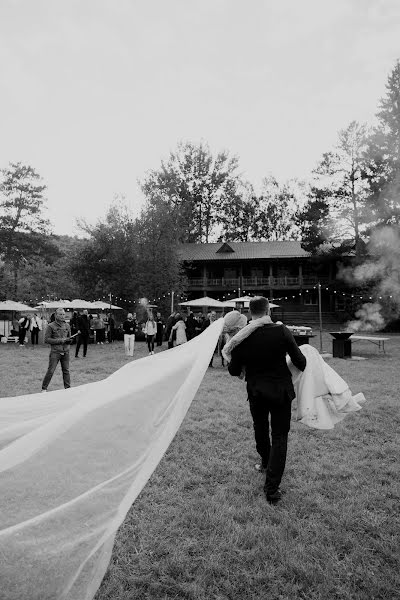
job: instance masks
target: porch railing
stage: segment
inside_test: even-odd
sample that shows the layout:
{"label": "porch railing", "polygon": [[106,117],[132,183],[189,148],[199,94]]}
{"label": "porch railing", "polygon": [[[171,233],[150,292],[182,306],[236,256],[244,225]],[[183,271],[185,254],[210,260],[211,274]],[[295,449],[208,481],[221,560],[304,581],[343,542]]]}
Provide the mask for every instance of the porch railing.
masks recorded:
{"label": "porch railing", "polygon": [[[303,277],[242,277],[242,286],[245,290],[249,287],[269,287],[267,288],[278,287],[286,288],[295,287],[304,287],[316,285],[318,282],[322,283],[328,283],[329,279],[328,277],[307,276]],[[239,287],[240,283],[240,278],[189,278],[188,282],[190,287]]]}

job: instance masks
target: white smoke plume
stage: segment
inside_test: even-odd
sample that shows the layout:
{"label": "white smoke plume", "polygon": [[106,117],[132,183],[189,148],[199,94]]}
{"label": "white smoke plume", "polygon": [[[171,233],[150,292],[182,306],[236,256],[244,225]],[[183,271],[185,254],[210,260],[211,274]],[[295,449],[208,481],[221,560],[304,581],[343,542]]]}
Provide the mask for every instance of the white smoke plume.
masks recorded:
{"label": "white smoke plume", "polygon": [[[342,270],[340,276],[351,285],[370,285],[374,290],[370,293],[376,302],[368,304],[369,308],[363,308],[355,314],[363,325],[355,329],[374,330],[383,327],[385,321],[398,318],[400,314],[400,228],[395,226],[388,226],[373,231],[368,246],[369,259],[356,267],[348,267]],[[354,320],[349,326],[357,327]]]}
{"label": "white smoke plume", "polygon": [[355,332],[360,331],[376,331],[384,327],[385,321],[381,313],[382,306],[378,303],[364,303],[361,307],[355,314],[357,320],[350,321],[347,325],[347,330]]}

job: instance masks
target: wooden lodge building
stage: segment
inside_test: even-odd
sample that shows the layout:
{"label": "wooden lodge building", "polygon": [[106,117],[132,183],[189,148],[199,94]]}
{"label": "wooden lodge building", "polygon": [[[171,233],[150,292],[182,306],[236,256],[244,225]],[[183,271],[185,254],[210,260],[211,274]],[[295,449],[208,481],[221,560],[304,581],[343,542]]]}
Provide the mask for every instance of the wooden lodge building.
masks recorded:
{"label": "wooden lodge building", "polygon": [[318,315],[318,283],[321,283],[321,304],[325,322],[338,323],[338,313],[344,309],[341,296],[335,292],[336,287],[344,285],[337,281],[337,265],[334,258],[326,259],[318,258],[303,250],[299,241],[274,241],[266,242],[187,243],[180,246],[180,255],[188,278],[187,293],[189,299],[208,296],[221,300],[247,295],[263,295],[271,299],[275,299],[280,308],[274,310],[274,317],[288,323],[297,324],[317,323]]}

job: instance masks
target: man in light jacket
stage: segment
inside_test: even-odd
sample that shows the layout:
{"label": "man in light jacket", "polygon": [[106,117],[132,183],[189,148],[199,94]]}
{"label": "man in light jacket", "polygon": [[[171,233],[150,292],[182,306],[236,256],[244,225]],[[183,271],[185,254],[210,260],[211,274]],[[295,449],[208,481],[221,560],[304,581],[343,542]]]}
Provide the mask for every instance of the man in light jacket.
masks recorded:
{"label": "man in light jacket", "polygon": [[49,365],[42,384],[42,391],[46,392],[57,365],[60,361],[63,377],[64,389],[70,388],[69,357],[69,346],[71,338],[71,332],[69,324],[65,320],[65,313],[63,308],[57,308],[55,312],[55,318],[54,322],[49,323],[46,329],[45,336],[45,343],[50,345]]}

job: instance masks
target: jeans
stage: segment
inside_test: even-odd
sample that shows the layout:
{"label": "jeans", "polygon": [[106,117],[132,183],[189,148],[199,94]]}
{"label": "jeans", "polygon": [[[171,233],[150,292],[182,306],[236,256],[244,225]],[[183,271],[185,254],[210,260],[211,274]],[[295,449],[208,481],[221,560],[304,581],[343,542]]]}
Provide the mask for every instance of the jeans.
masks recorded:
{"label": "jeans", "polygon": [[125,355],[132,356],[133,356],[135,338],[135,334],[124,334],[124,339]]}
{"label": "jeans", "polygon": [[148,348],[149,352],[155,351],[154,350],[154,340],[155,336],[153,335],[147,335],[147,340]]}
{"label": "jeans", "polygon": [[270,397],[261,393],[253,394],[249,393],[249,399],[250,409],[253,420],[256,448],[262,460],[262,464],[266,469],[266,477],[264,489],[267,494],[272,494],[276,492],[279,487],[285,469],[287,450],[288,434],[290,429],[291,411],[291,400],[286,392],[283,391],[281,395]]}
{"label": "jeans", "polygon": [[81,333],[77,336],[77,343],[75,352],[75,356],[78,356],[79,350],[82,344],[83,344],[83,356],[85,357],[87,353],[87,350],[89,335],[85,335]]}
{"label": "jeans", "polygon": [[43,390],[47,389],[59,361],[60,362],[63,376],[64,389],[70,388],[69,356],[69,351],[64,353],[59,351],[51,351],[49,357],[49,365],[47,371],[43,380],[42,387]]}
{"label": "jeans", "polygon": [[36,344],[37,346],[38,342],[39,329],[38,327],[34,327],[31,332],[31,341],[32,345]]}

